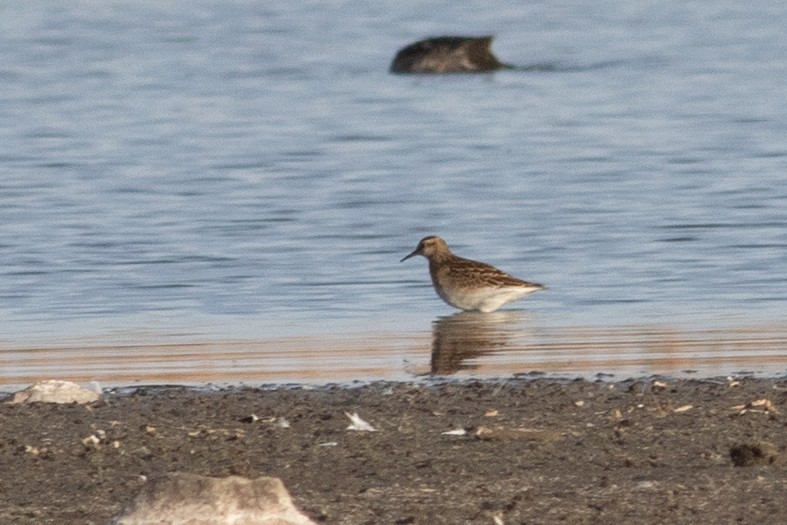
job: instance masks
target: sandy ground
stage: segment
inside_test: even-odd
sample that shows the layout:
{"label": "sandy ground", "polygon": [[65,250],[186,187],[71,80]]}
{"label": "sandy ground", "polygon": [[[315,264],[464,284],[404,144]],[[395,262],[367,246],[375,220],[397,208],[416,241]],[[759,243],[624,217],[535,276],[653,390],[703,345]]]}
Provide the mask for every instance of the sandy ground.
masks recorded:
{"label": "sandy ground", "polygon": [[[648,379],[611,383],[533,378],[516,380],[431,384],[380,383],[359,387],[198,390],[183,388],[139,388],[111,394],[95,405],[0,405],[0,524],[104,524],[132,498],[146,480],[171,470],[210,475],[279,476],[301,509],[318,522],[329,524],[371,524],[708,523],[787,523],[787,379],[692,380]],[[345,412],[356,413],[376,428],[376,432],[349,431]]]}

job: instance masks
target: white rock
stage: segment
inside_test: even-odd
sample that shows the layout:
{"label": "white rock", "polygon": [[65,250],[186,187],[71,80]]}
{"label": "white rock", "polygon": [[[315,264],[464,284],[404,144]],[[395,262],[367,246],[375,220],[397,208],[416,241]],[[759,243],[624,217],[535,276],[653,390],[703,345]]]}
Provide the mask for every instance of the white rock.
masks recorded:
{"label": "white rock", "polygon": [[171,473],[147,483],[122,514],[113,519],[113,525],[309,525],[317,525],[294,507],[290,496],[280,479],[269,477],[251,479],[235,476],[216,478],[184,473]]}
{"label": "white rock", "polygon": [[70,403],[85,404],[92,403],[101,399],[101,395],[94,391],[80,386],[72,382],[56,380],[47,380],[37,382],[25,389],[15,393],[13,398],[9,403],[14,404],[31,403],[40,402],[66,404]]}

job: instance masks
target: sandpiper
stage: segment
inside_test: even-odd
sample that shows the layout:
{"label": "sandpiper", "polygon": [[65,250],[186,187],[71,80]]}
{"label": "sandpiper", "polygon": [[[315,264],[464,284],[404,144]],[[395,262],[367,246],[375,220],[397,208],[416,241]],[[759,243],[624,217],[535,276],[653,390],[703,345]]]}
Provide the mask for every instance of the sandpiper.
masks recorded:
{"label": "sandpiper", "polygon": [[470,311],[493,312],[505,304],[519,299],[531,293],[545,289],[543,285],[520,280],[490,265],[456,256],[450,250],[447,244],[441,237],[429,236],[422,239],[414,251],[405,257],[400,262],[417,255],[421,255],[428,259],[431,278],[436,292],[446,303],[460,309]]}

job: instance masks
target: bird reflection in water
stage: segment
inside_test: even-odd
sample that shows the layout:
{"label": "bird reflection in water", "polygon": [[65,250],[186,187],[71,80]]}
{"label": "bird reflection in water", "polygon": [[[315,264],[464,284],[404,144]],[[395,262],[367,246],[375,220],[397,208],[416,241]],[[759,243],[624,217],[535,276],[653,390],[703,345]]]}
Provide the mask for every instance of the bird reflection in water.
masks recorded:
{"label": "bird reflection in water", "polygon": [[430,373],[434,375],[451,375],[464,370],[472,370],[478,367],[477,358],[497,352],[506,347],[511,339],[516,333],[516,327],[526,318],[521,312],[511,311],[502,311],[486,313],[463,311],[450,316],[442,317],[434,321]]}

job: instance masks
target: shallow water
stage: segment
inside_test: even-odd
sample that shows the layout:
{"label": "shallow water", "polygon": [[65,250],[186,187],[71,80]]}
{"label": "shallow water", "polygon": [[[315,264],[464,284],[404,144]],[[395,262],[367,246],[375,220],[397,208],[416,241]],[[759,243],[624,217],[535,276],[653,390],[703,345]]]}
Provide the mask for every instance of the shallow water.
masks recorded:
{"label": "shallow water", "polygon": [[[0,343],[5,385],[53,376],[115,382],[317,382],[419,377],[430,372],[433,340],[447,338],[467,354],[458,375],[493,376],[539,371],[586,374],[676,373],[687,368],[708,375],[741,371],[784,374],[787,345],[787,112],[782,91],[787,73],[787,13],[776,4],[744,5],[729,1],[673,6],[537,2],[518,7],[498,2],[373,4],[358,2],[263,5],[254,2],[60,3],[9,3],[0,22]],[[510,317],[458,322],[430,288],[424,260],[398,261],[426,234],[440,234],[460,253],[550,287],[515,305]],[[391,76],[386,69],[396,50],[412,40],[445,32],[498,35],[493,48],[500,59],[521,67],[491,75]]]}
{"label": "shallow water", "polygon": [[546,373],[555,377],[617,380],[645,375],[660,374],[681,377],[705,377],[739,375],[780,376],[787,368],[787,328],[783,325],[766,325],[746,327],[686,330],[652,326],[546,328],[524,318],[521,312],[511,311],[489,314],[461,313],[440,318],[433,323],[431,333],[404,334],[400,332],[380,333],[361,332],[339,335],[271,338],[259,340],[211,340],[207,342],[161,344],[157,343],[67,345],[54,347],[6,349],[2,354],[7,375],[3,378],[6,390],[49,376],[85,383],[99,380],[99,385],[164,384],[317,384],[380,380],[407,381],[424,378],[497,378]]}

